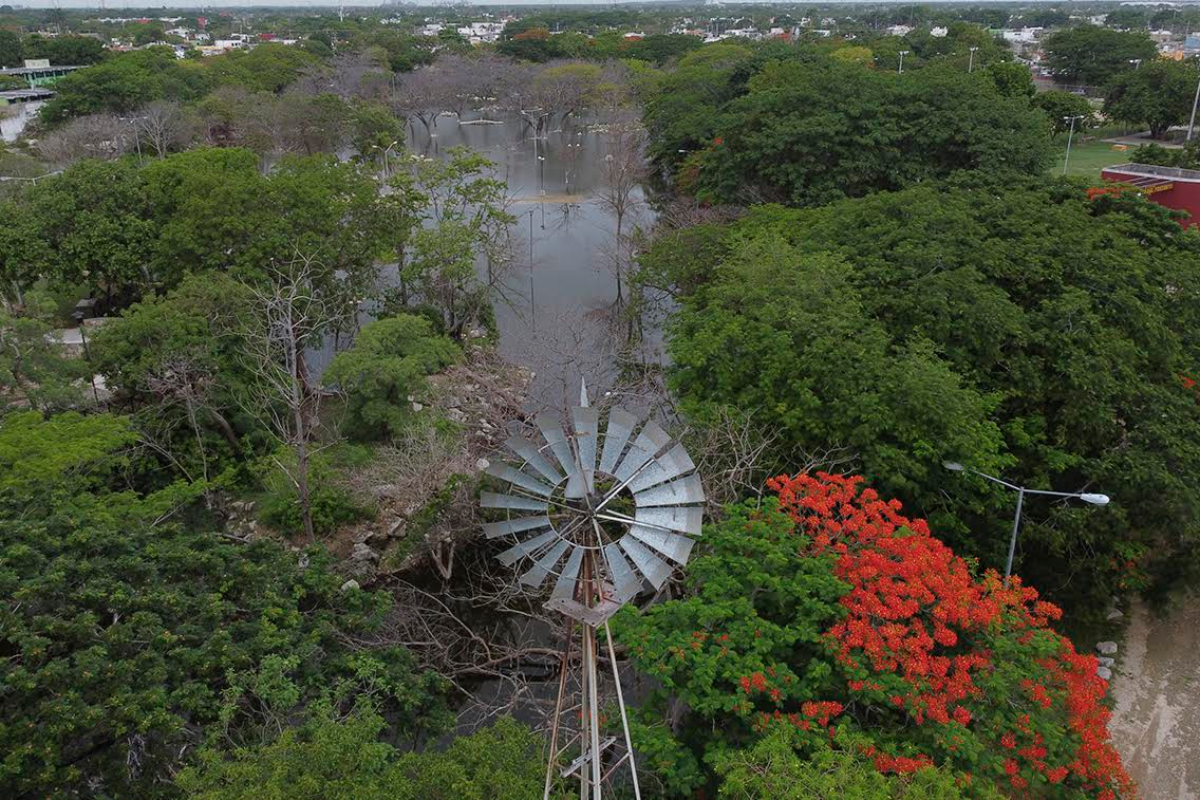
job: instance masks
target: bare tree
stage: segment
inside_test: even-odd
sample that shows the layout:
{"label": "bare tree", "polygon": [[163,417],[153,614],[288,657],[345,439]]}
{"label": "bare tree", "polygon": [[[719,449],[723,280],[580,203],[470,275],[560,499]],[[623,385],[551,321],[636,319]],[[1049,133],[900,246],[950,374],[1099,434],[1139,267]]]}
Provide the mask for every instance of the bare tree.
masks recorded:
{"label": "bare tree", "polygon": [[601,165],[601,185],[597,198],[598,203],[614,220],[614,238],[610,265],[617,282],[617,306],[624,304],[624,280],[632,263],[631,241],[632,218],[644,203],[640,189],[648,174],[646,155],[647,135],[645,129],[632,114],[626,114],[609,126],[607,152]]}
{"label": "bare tree", "polygon": [[195,138],[195,126],[193,120],[178,102],[165,100],[152,102],[141,109],[135,117],[135,125],[139,138],[152,148],[159,158],[165,157],[169,151],[184,148]]}
{"label": "bare tree", "polygon": [[37,149],[44,159],[58,167],[65,167],[81,159],[92,158],[107,160],[118,158],[134,149],[135,127],[112,114],[102,113],[75,118],[60,128],[48,134],[38,142]]}
{"label": "bare tree", "polygon": [[328,331],[345,325],[354,308],[334,293],[323,292],[319,285],[327,271],[311,257],[299,253],[289,264],[269,269],[269,280],[262,284],[245,286],[251,302],[247,318],[238,333],[241,353],[252,378],[244,404],[248,412],[254,414],[280,445],[290,449],[294,462],[275,457],[275,463],[295,489],[306,536],[310,542],[315,541],[311,501],[310,470],[321,396],[312,384],[305,353],[318,347]]}

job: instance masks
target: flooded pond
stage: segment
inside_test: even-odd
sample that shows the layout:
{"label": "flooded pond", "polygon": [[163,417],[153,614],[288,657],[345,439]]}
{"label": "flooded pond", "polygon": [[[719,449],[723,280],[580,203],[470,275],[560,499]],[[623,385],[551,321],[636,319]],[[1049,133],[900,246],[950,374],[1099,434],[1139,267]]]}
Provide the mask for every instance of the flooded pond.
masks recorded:
{"label": "flooded pond", "polygon": [[[408,151],[428,157],[444,157],[449,148],[465,146],[484,155],[496,165],[496,176],[504,180],[514,201],[510,210],[518,219],[515,229],[517,268],[507,282],[506,300],[495,303],[501,353],[510,361],[527,366],[539,373],[531,392],[535,403],[559,406],[577,395],[580,375],[599,388],[609,384],[615,357],[612,325],[622,324],[613,313],[618,296],[617,279],[612,266],[615,247],[615,219],[595,198],[603,186],[603,167],[611,144],[603,126],[586,119],[570,119],[564,124],[551,124],[542,138],[535,138],[531,127],[517,116],[473,113],[462,118],[442,116],[428,133],[420,123],[409,129]],[[634,194],[634,213],[624,222],[624,232],[653,223],[653,215],[640,188]],[[657,336],[652,331],[645,357],[653,361],[662,358]]]}
{"label": "flooded pond", "polygon": [[15,142],[27,126],[37,115],[44,102],[29,102],[27,103],[18,103],[7,106],[0,107],[0,141],[7,142]]}

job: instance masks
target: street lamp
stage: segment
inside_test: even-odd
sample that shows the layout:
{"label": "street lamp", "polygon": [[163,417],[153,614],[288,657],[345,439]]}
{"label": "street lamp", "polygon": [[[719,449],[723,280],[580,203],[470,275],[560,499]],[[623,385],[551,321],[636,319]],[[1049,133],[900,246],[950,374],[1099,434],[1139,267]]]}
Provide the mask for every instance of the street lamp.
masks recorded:
{"label": "street lamp", "polygon": [[1076,120],[1084,119],[1087,115],[1075,115],[1071,116],[1064,116],[1063,121],[1069,121],[1070,126],[1068,140],[1064,159],[1063,176],[1067,175],[1070,152],[1074,129]]}
{"label": "street lamp", "polygon": [[384,171],[386,176],[390,177],[390,163],[388,157],[389,153],[397,146],[398,141],[394,141],[384,149],[375,143],[371,148],[382,151],[384,162]]}
{"label": "street lamp", "polygon": [[976,51],[979,49],[978,46],[970,46],[969,49],[970,56],[969,57],[969,73],[973,72],[973,64]]}
{"label": "street lamp", "polygon": [[1008,551],[1005,572],[1005,585],[1007,586],[1011,575],[1016,543],[1019,532],[1025,494],[1033,494],[1069,498],[1076,498],[1093,505],[1100,506],[1106,505],[1111,501],[1107,495],[1095,493],[1070,493],[1031,489],[1019,486],[955,462],[944,462],[943,466],[950,471],[959,472],[969,472],[1001,485],[1018,493],[1015,517]]}
{"label": "street lamp", "polygon": [[1135,64],[1135,71],[1139,69],[1141,64],[1143,60],[1139,58],[1130,59],[1129,63]]}
{"label": "street lamp", "polygon": [[1187,141],[1191,141],[1193,137],[1197,112],[1197,105],[1200,104],[1200,81],[1198,81],[1197,88],[1195,95],[1190,119],[1186,139]]}
{"label": "street lamp", "polygon": [[903,62],[904,56],[911,52],[907,50],[902,50],[898,51],[899,59],[898,74],[903,74]]}

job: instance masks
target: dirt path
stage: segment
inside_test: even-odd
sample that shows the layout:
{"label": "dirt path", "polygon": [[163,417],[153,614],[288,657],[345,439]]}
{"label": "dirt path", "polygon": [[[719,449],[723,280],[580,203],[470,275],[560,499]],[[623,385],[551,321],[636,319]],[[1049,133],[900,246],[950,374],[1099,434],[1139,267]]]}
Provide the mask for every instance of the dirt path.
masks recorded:
{"label": "dirt path", "polygon": [[1171,800],[1200,797],[1200,597],[1193,597],[1179,604],[1167,617],[1157,618],[1139,603],[1134,603],[1111,689],[1115,705],[1110,731],[1128,769],[1146,800]]}

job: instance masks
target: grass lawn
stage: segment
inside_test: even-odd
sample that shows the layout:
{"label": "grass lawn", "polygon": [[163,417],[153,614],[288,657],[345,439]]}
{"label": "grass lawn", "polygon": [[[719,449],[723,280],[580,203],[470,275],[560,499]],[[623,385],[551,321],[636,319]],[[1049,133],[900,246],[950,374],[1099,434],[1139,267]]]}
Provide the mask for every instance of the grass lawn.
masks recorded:
{"label": "grass lawn", "polygon": [[[1072,142],[1067,175],[1083,177],[1099,181],[1101,168],[1116,164],[1127,163],[1131,160],[1134,148],[1123,151],[1113,149],[1113,144],[1098,140],[1081,142],[1077,139]],[[1052,175],[1062,175],[1066,146],[1066,136],[1056,137],[1055,144],[1057,151],[1055,163],[1052,169]]]}

